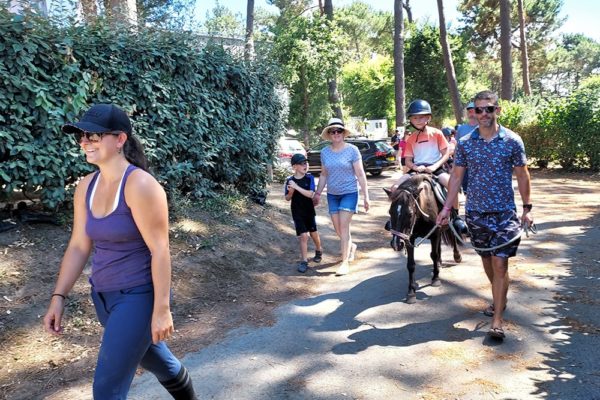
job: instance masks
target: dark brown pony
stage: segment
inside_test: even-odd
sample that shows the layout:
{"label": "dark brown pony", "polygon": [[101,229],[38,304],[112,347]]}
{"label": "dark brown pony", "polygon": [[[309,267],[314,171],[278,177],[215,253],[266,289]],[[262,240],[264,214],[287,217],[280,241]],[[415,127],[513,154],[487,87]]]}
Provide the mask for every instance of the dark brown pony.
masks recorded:
{"label": "dark brown pony", "polygon": [[[433,184],[431,175],[425,174],[416,174],[406,181],[392,193],[384,189],[392,202],[389,211],[392,237],[391,245],[397,252],[405,248],[407,252],[407,267],[409,274],[409,284],[406,302],[411,304],[416,301],[416,291],[418,287],[414,277],[415,267],[414,253],[415,241],[418,237],[425,238],[436,225],[436,217],[443,206],[434,193]],[[433,273],[431,285],[435,287],[440,286],[439,272],[441,265],[441,242],[453,246],[453,257],[455,262],[461,262],[462,258],[455,238],[445,226],[443,229],[439,228],[434,230],[429,237],[431,244],[431,251],[430,255],[433,262]]]}

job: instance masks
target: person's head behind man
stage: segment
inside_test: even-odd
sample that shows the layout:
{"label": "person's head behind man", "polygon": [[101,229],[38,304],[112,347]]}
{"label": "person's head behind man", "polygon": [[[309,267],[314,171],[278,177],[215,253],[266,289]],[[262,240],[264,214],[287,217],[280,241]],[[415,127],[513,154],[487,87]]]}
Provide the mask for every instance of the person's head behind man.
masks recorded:
{"label": "person's head behind man", "polygon": [[476,126],[478,123],[476,118],[474,109],[475,107],[474,101],[470,100],[466,107],[467,114],[468,124],[472,126]]}
{"label": "person's head behind man", "polygon": [[497,126],[497,118],[501,110],[498,101],[498,96],[496,93],[489,90],[478,92],[474,98],[474,112],[480,128],[491,128]]}

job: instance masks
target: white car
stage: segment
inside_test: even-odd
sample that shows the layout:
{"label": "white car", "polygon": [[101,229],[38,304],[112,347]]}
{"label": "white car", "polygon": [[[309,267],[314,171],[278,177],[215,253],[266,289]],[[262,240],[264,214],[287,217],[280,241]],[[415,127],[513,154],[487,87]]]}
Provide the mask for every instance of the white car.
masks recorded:
{"label": "white car", "polygon": [[293,155],[297,153],[301,153],[306,157],[307,153],[301,142],[295,139],[283,137],[279,139],[277,151],[276,166],[287,168],[291,166],[290,162]]}

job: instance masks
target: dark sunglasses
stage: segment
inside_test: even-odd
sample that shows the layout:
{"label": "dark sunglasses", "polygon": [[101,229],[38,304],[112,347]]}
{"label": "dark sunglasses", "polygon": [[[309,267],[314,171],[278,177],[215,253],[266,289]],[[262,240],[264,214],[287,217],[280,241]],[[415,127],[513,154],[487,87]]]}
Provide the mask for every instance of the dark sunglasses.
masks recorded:
{"label": "dark sunglasses", "polygon": [[81,143],[84,136],[90,143],[96,143],[100,142],[105,135],[113,135],[118,136],[121,132],[112,131],[106,132],[99,132],[101,133],[83,131],[79,131],[74,133],[75,140],[79,143]]}
{"label": "dark sunglasses", "polygon": [[489,114],[494,113],[497,109],[499,107],[495,106],[486,106],[484,107],[475,107],[474,109],[476,114],[482,114],[484,111]]}
{"label": "dark sunglasses", "polygon": [[330,134],[340,134],[344,132],[344,129],[338,128],[334,128],[336,129],[329,129],[328,132]]}

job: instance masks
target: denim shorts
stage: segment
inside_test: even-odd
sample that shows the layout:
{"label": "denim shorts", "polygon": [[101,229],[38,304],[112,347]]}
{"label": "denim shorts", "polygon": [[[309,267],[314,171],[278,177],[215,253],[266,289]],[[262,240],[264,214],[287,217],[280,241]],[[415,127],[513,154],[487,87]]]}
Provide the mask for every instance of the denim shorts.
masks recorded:
{"label": "denim shorts", "polygon": [[331,214],[336,214],[341,211],[345,211],[353,213],[358,213],[358,192],[353,192],[339,195],[335,195],[328,193],[327,197],[329,212]]}
{"label": "denim shorts", "polygon": [[[486,213],[471,211],[466,211],[466,220],[471,236],[471,244],[475,247],[484,248],[488,248],[500,245],[508,242],[520,233],[521,227],[516,211],[512,210]],[[492,255],[499,257],[507,258],[515,256],[520,242],[520,238],[511,244],[492,251],[476,251],[481,257],[488,257]]]}

